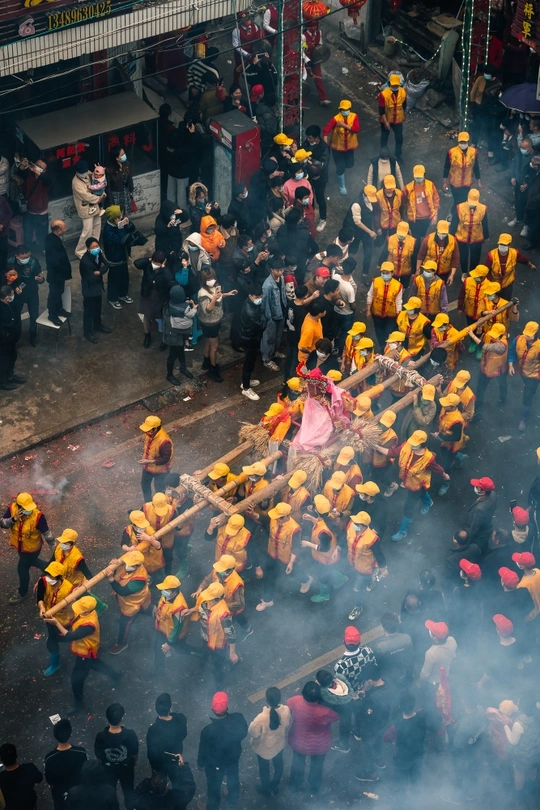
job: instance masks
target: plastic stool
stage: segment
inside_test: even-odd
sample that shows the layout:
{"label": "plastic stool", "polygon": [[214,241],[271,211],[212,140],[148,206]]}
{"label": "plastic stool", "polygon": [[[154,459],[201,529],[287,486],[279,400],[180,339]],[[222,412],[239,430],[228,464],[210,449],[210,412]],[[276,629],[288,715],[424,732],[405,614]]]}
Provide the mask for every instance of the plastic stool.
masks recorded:
{"label": "plastic stool", "polygon": [[12,218],[8,229],[8,244],[14,247],[24,244],[23,220],[21,216]]}

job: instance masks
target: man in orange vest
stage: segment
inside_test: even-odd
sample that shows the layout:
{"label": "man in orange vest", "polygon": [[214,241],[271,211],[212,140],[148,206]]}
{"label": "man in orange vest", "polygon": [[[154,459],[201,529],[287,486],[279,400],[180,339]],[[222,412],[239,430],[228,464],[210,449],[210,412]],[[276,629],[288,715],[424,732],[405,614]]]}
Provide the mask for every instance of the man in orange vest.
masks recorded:
{"label": "man in orange vest", "polygon": [[[389,476],[395,465],[391,459],[374,449],[372,463],[372,475],[373,481],[381,487],[387,487],[386,491],[391,491],[390,495],[398,488],[397,484],[388,482]],[[384,411],[378,423],[384,428],[378,438],[378,444],[386,448],[395,447],[398,443],[398,438],[393,426],[397,417],[396,413],[389,409]]]}
{"label": "man in orange vest", "polygon": [[403,123],[406,117],[405,112],[407,97],[407,92],[401,85],[401,77],[396,72],[389,75],[388,85],[379,95],[378,103],[381,134],[380,147],[387,147],[391,129],[394,133],[395,139],[395,156],[398,161],[402,160],[403,138]]}
{"label": "man in orange vest", "polygon": [[85,681],[92,669],[110,678],[117,687],[120,683],[124,675],[113,668],[98,658],[100,646],[100,625],[97,610],[97,601],[94,596],[86,595],[73,603],[71,607],[73,615],[70,631],[65,627],[54,617],[45,620],[49,623],[57,627],[59,634],[59,641],[69,643],[71,652],[75,657],[74,667],[71,676],[71,682],[74,698],[74,707],[66,712],[70,716],[84,711],[84,698],[83,691]]}
{"label": "man in orange vest", "polygon": [[386,261],[381,264],[380,276],[374,278],[368,291],[367,296],[366,309],[372,316],[374,328],[380,348],[384,349],[388,337],[391,332],[396,330],[396,319],[403,306],[403,286],[400,281],[394,278],[394,266],[392,262]]}
{"label": "man in orange vest", "polygon": [[428,436],[425,431],[416,430],[407,440],[397,447],[385,448],[377,444],[376,449],[384,455],[394,458],[398,458],[399,476],[407,493],[401,522],[397,532],[391,537],[392,541],[399,542],[406,537],[413,518],[416,504],[420,498],[422,505],[420,511],[421,515],[427,515],[433,503],[429,493],[432,473],[440,476],[447,482],[451,478],[437,462],[435,455],[427,447]]}
{"label": "man in orange vest", "polygon": [[350,100],[345,99],[340,102],[337,115],[333,116],[323,130],[323,139],[330,147],[334,159],[340,194],[345,196],[347,192],[345,181],[345,170],[354,167],[354,152],[358,147],[358,135],[360,131],[360,123],[358,115],[352,111],[352,104]]}
{"label": "man in orange vest", "polygon": [[152,574],[163,569],[165,563],[162,549],[161,542],[152,536],[156,533],[142,511],[138,510],[132,510],[129,514],[130,523],[124,530],[122,536],[121,547],[124,552],[130,551],[134,548],[141,552],[144,558],[144,565],[147,572]]}
{"label": "man in orange vest", "polygon": [[[469,326],[476,322],[480,316],[480,312],[485,309],[485,295],[486,288],[489,283],[487,280],[488,268],[484,265],[477,265],[464,279],[458,295],[458,313],[465,316]],[[475,342],[471,342],[469,349],[470,354],[476,351]]]}
{"label": "man in orange vest", "polygon": [[530,320],[525,326],[521,334],[514,339],[509,350],[509,363],[508,370],[511,377],[517,372],[522,376],[524,385],[522,405],[522,412],[518,430],[523,433],[526,428],[526,423],[540,379],[540,341],[538,337],[539,323]]}
{"label": "man in orange vest", "polygon": [[498,282],[501,286],[502,294],[505,299],[510,300],[512,296],[513,283],[515,279],[516,269],[516,264],[522,264],[528,266],[531,270],[536,270],[536,266],[529,260],[527,256],[517,249],[510,247],[512,240],[512,235],[504,233],[499,236],[497,248],[488,252],[486,259],[486,265],[489,269],[489,279],[494,282]]}
{"label": "man in orange vest", "polygon": [[221,691],[225,684],[225,673],[229,661],[233,664],[237,664],[240,660],[236,652],[236,634],[231,613],[224,598],[225,593],[223,585],[218,582],[213,582],[200,595],[197,601],[197,617],[200,622],[201,635],[206,647],[206,653],[214,676],[216,690]]}
{"label": "man in orange vest", "polygon": [[404,347],[413,359],[418,358],[425,347],[426,341],[430,339],[431,331],[431,324],[429,318],[422,314],[421,309],[421,300],[415,296],[411,296],[407,302],[403,305],[403,309],[398,316],[397,321],[398,330],[405,335]]}
{"label": "man in orange vest", "polygon": [[468,132],[459,132],[458,137],[458,144],[447,151],[443,174],[443,188],[446,192],[450,187],[455,205],[466,201],[467,197],[475,178],[481,189],[480,170],[478,159],[478,149],[469,145],[470,138]]}
{"label": "man in orange vest", "polygon": [[476,267],[480,261],[482,246],[489,236],[489,232],[487,212],[487,206],[480,202],[480,192],[476,189],[470,189],[466,201],[458,204],[452,219],[451,231],[455,236],[459,248],[461,269],[463,274],[469,273],[470,269]]}
{"label": "man in orange vest", "polygon": [[432,322],[430,344],[432,349],[439,347],[443,343],[450,340],[450,345],[444,347],[447,353],[446,364],[450,370],[454,370],[457,364],[458,357],[459,353],[464,351],[463,339],[466,334],[466,330],[458,331],[450,322],[449,315],[445,312],[439,312]]}
{"label": "man in orange vest", "polygon": [[470,328],[468,330],[469,334],[474,342],[482,347],[481,362],[478,382],[476,392],[476,402],[475,421],[482,417],[485,394],[491,379],[497,378],[499,385],[499,397],[497,405],[501,407],[506,404],[507,394],[508,354],[508,339],[505,326],[500,323],[494,323],[488,332],[484,334],[483,339],[478,338]]}
{"label": "man in orange vest", "polygon": [[352,515],[346,529],[347,553],[348,562],[356,574],[356,582],[353,590],[354,596],[354,604],[349,616],[349,620],[353,621],[361,614],[363,609],[364,593],[371,590],[374,571],[378,568],[382,577],[387,575],[386,561],[379,538],[376,532],[370,528],[371,518],[367,512],[361,510],[358,514]]}
{"label": "man in orange vest", "polygon": [[110,564],[118,566],[119,561],[123,563],[108,579],[117,598],[120,611],[120,618],[117,644],[109,649],[110,654],[117,655],[129,647],[127,641],[132,624],[139,612],[146,614],[151,613],[151,597],[148,582],[148,574],[144,565],[144,558],[143,553],[135,549],[125,553],[120,560],[114,559]]}
{"label": "man in orange vest", "polygon": [[[151,501],[143,505],[142,510],[145,517],[148,522],[151,529],[156,532],[165,527],[176,515],[176,510],[174,504],[170,502],[166,494],[160,492],[156,492]],[[174,552],[174,529],[170,529],[160,540],[161,547],[165,564],[164,571],[165,575],[171,574]]]}
{"label": "man in orange vest", "polygon": [[[501,285],[497,282],[489,281],[485,288],[485,308],[481,313],[482,316],[486,315],[510,303],[511,302],[501,297]],[[510,326],[510,322],[516,322],[519,320],[518,299],[514,298],[512,302],[513,306],[498,314],[483,326],[484,332],[488,331],[494,323],[500,323],[504,325],[507,335],[509,334]]]}
{"label": "man in orange vest", "polygon": [[401,215],[403,192],[396,187],[396,181],[393,175],[386,175],[383,181],[383,189],[376,191],[377,203],[375,210],[375,229],[379,237],[382,235],[385,239],[396,232],[397,227],[402,218]]}
{"label": "man in orange vest", "polygon": [[149,415],[141,425],[140,429],[145,435],[143,458],[137,462],[143,466],[141,484],[144,500],[148,503],[152,498],[152,492],[151,485],[153,480],[155,492],[165,492],[164,477],[171,471],[174,453],[173,442],[163,428],[161,420],[158,416]]}
{"label": "man in orange vest", "polygon": [[156,633],[154,643],[155,668],[159,672],[164,672],[164,657],[169,657],[173,648],[178,652],[190,652],[185,642],[189,629],[189,612],[186,600],[180,589],[182,583],[176,576],[167,575],[162,582],[156,585],[160,593],[160,598],[153,612]]}
{"label": "man in orange vest", "polygon": [[448,309],[448,299],[446,289],[444,282],[437,274],[437,265],[435,261],[429,260],[425,260],[421,266],[420,271],[413,279],[414,295],[420,299],[421,303],[421,312],[428,317],[430,321],[434,320],[435,316],[442,312],[445,313]]}
{"label": "man in orange vest", "polygon": [[425,260],[430,260],[436,262],[437,274],[444,282],[449,287],[453,282],[459,262],[459,250],[455,237],[449,234],[449,222],[446,220],[441,220],[437,222],[435,233],[428,234],[424,239],[419,249],[417,257],[417,273]]}
{"label": "man in orange vest", "polygon": [[[74,590],[74,585],[66,576],[67,572],[66,567],[57,561],[51,561],[44,570],[43,575],[38,581],[36,595],[40,618],[44,618],[45,612],[60,603]],[[57,628],[49,623],[47,627],[48,635],[46,644],[49,655],[49,666],[43,673],[45,677],[49,677],[56,673],[60,667],[60,660]],[[57,620],[65,623],[69,622],[72,614],[69,606],[57,613]]]}
{"label": "man in orange vest", "polygon": [[[405,336],[404,332],[399,331],[395,331],[390,333],[387,339],[384,351],[384,355],[389,357],[404,368],[411,362],[411,355],[404,347]],[[390,387],[390,392],[395,401],[405,395],[408,391],[405,378],[398,378]],[[395,374],[389,369],[385,372],[387,377],[391,377]]]}
{"label": "man in orange vest", "polygon": [[[452,467],[461,468],[468,456],[461,452],[465,442],[464,418],[460,410],[461,401],[457,394],[449,394],[440,398],[441,411],[439,415],[437,432],[431,433],[432,437],[440,442],[441,456],[441,465],[448,475]],[[440,487],[438,491],[439,496],[445,496],[450,486],[449,481],[445,481]]]}
{"label": "man in orange vest", "polygon": [[78,533],[72,529],[66,528],[57,539],[57,544],[54,550],[54,559],[66,567],[66,577],[73,585],[78,586],[82,584],[85,579],[90,579],[92,574],[86,562],[82,553],[77,545]]}
{"label": "man in orange vest", "polygon": [[4,513],[3,517],[0,521],[0,528],[10,530],[10,546],[17,550],[19,558],[17,570],[19,579],[19,586],[9,599],[9,604],[19,604],[29,596],[29,572],[31,567],[37,567],[42,571],[46,563],[39,556],[44,539],[51,548],[54,544],[54,536],[48,526],[46,518],[38,508],[30,494],[25,492],[20,492]]}
{"label": "man in orange vest", "polygon": [[236,561],[231,554],[223,554],[214,564],[211,571],[205,577],[195,592],[191,594],[197,600],[202,592],[213,582],[219,582],[223,587],[225,600],[233,618],[242,629],[244,635],[241,641],[245,641],[254,632],[244,612],[246,605],[244,590],[244,581],[236,569]]}
{"label": "man in orange vest", "polygon": [[312,557],[316,564],[319,592],[311,597],[311,601],[317,604],[330,600],[330,584],[335,589],[342,587],[349,579],[338,571],[336,565],[339,561],[340,554],[336,536],[327,519],[331,509],[330,501],[323,495],[317,494],[314,498],[314,509],[317,516],[304,513],[303,520],[312,524],[310,540],[301,540],[301,547],[311,548]]}
{"label": "man in orange vest", "polygon": [[420,241],[425,235],[429,227],[436,224],[440,205],[440,199],[435,183],[425,178],[425,167],[419,163],[413,167],[413,181],[407,184],[404,190],[404,197],[403,202],[405,215],[410,224],[411,233],[418,240],[417,244],[420,245]]}
{"label": "man in orange vest", "polygon": [[396,233],[387,237],[379,258],[379,264],[387,260],[391,262],[394,266],[394,277],[400,281],[404,289],[407,289],[413,273],[414,263],[414,255],[416,248],[416,240],[409,232],[409,223],[404,221],[400,221],[397,226]]}
{"label": "man in orange vest", "polygon": [[291,506],[291,513],[294,520],[300,524],[303,512],[311,504],[311,496],[308,489],[304,485],[307,479],[307,473],[302,470],[296,470],[289,478],[286,486],[281,492],[281,500]]}

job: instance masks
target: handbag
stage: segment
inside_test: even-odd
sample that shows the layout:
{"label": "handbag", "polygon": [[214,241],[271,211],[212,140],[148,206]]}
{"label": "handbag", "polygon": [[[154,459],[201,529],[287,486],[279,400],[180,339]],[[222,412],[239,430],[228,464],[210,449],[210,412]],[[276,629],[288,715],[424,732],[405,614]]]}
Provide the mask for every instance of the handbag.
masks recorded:
{"label": "handbag", "polygon": [[136,212],[138,209],[137,205],[134,199],[132,197],[131,202],[130,209],[132,213]]}
{"label": "handbag", "polygon": [[131,232],[127,233],[123,240],[123,244],[128,250],[135,246],[143,246],[147,244],[148,240],[139,230],[136,229]]}

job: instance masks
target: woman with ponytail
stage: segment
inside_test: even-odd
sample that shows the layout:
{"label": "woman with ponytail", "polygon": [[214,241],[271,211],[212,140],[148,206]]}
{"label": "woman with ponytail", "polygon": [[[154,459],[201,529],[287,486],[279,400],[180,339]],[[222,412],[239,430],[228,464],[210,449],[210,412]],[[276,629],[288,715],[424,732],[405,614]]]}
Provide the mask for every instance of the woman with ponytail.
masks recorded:
{"label": "woman with ponytail", "polygon": [[[291,724],[291,711],[287,706],[281,704],[281,691],[276,687],[269,687],[266,692],[266,705],[251,723],[248,732],[253,750],[257,754],[261,784],[256,787],[259,794],[266,795],[276,795],[279,790],[279,785],[283,772],[283,750],[286,744],[288,730]],[[274,772],[272,780],[270,780],[270,760],[273,764]]]}

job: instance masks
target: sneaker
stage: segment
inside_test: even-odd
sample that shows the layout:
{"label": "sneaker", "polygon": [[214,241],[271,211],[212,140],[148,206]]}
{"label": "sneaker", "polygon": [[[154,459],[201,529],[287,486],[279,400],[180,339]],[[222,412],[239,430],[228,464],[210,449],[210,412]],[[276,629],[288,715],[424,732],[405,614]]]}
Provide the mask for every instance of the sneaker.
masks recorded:
{"label": "sneaker", "polygon": [[512,228],[517,226],[518,225],[522,225],[523,223],[516,218],[513,219],[507,223],[508,227]]}
{"label": "sneaker", "polygon": [[9,599],[9,604],[19,604],[26,600],[30,596],[30,592],[23,595],[20,594],[19,591],[15,591]]}
{"label": "sneaker", "polygon": [[316,228],[317,232],[321,232],[324,231],[325,228],[327,223],[326,224],[326,220],[321,219],[317,225]]}
{"label": "sneaker", "polygon": [[26,382],[26,378],[25,378],[20,375],[14,374],[9,378],[8,382],[13,383],[17,385],[25,384]]}
{"label": "sneaker", "polygon": [[240,639],[242,642],[246,640],[248,637],[252,635],[254,631],[252,627],[250,625],[241,639]]}
{"label": "sneaker", "polygon": [[122,307],[119,301],[109,301],[109,304],[116,310],[121,310],[122,308]]}
{"label": "sneaker", "polygon": [[300,593],[304,594],[308,592],[309,592],[311,586],[313,582],[313,578],[312,576],[308,576],[308,580],[300,585]]}
{"label": "sneaker", "polygon": [[260,398],[258,394],[254,392],[251,388],[245,389],[242,388],[242,394],[247,398],[253,401],[257,401],[261,399]]}
{"label": "sneaker", "polygon": [[526,424],[524,419],[520,420],[518,427],[518,431],[521,432],[525,432],[526,428]]}
{"label": "sneaker", "polygon": [[362,741],[362,737],[356,732],[353,731],[353,736],[355,740],[360,742]]}
{"label": "sneaker", "polygon": [[524,237],[528,237],[529,233],[529,227],[526,225],[525,224],[520,232],[520,236]]}
{"label": "sneaker", "polygon": [[324,107],[328,107],[331,103],[332,102],[328,99],[324,99],[319,102],[320,106]]}
{"label": "sneaker", "polygon": [[59,327],[62,326],[62,322],[58,316],[53,316],[49,315],[49,318],[50,322]]}
{"label": "sneaker", "polygon": [[119,301],[121,301],[127,304],[129,304],[133,303],[133,299],[129,296],[127,295],[125,296],[119,296]]}
{"label": "sneaker", "polygon": [[[251,379],[250,382],[250,388],[252,388],[256,387],[260,385],[260,381],[255,379]],[[243,390],[243,385],[241,382],[241,390]]]}
{"label": "sneaker", "polygon": [[277,364],[271,360],[270,361],[264,362],[263,365],[267,368],[275,372],[279,371],[279,368]]}
{"label": "sneaker", "polygon": [[379,781],[379,776],[375,774],[355,774],[355,779],[362,782],[375,782]]}
{"label": "sneaker", "polygon": [[345,754],[350,752],[350,746],[340,742],[336,743],[337,744],[332,745],[331,750],[334,750]]}
{"label": "sneaker", "polygon": [[349,621],[353,621],[360,616],[363,610],[363,606],[355,606],[350,612],[348,616]]}
{"label": "sneaker", "polygon": [[194,347],[191,342],[189,342],[184,344],[184,351],[186,352],[190,352],[194,351]]}
{"label": "sneaker", "polygon": [[127,649],[129,644],[125,643],[127,644],[117,644],[109,648],[108,652],[113,655],[117,655],[121,653]]}
{"label": "sneaker", "polygon": [[257,612],[261,612],[270,607],[274,607],[274,602],[272,601],[266,602],[262,599],[256,607]]}
{"label": "sneaker", "polygon": [[397,482],[392,482],[384,492],[384,497],[389,498],[399,489],[399,484],[398,486]]}
{"label": "sneaker", "polygon": [[274,357],[278,359],[285,359],[286,355],[283,353],[279,351],[277,351],[274,353]]}

